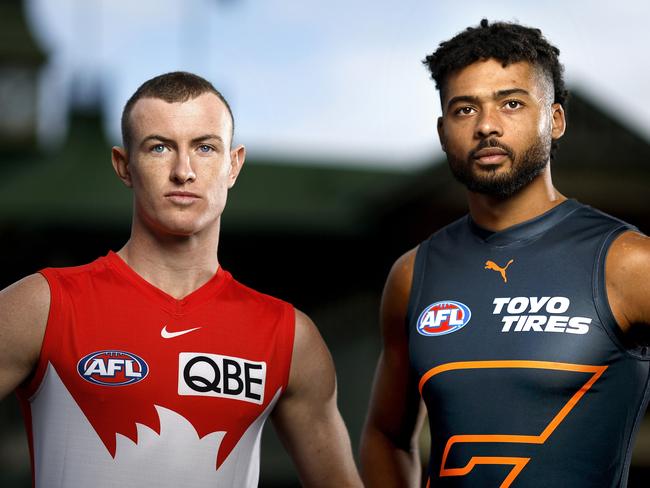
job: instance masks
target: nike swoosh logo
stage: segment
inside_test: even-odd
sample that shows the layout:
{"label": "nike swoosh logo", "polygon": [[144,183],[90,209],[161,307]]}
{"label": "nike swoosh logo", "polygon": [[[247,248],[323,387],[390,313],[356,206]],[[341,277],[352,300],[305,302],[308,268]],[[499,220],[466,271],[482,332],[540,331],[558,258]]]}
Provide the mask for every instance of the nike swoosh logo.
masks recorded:
{"label": "nike swoosh logo", "polygon": [[165,339],[168,339],[180,336],[199,329],[202,327],[197,327],[189,329],[174,332],[170,332],[166,330],[166,325],[162,328],[161,333],[161,337]]}

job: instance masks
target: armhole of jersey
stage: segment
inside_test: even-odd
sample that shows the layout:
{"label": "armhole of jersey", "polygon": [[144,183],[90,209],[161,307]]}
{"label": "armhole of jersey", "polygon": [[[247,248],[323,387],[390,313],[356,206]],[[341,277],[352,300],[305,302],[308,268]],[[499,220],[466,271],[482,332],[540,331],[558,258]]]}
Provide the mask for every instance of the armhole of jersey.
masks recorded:
{"label": "armhole of jersey", "polygon": [[26,400],[31,401],[38,393],[46,372],[49,359],[49,351],[52,350],[52,342],[61,337],[55,330],[55,323],[59,315],[60,307],[60,289],[55,269],[48,268],[38,272],[46,279],[50,292],[50,303],[45,330],[38,361],[33,373],[19,389],[20,394],[24,396]]}
{"label": "armhole of jersey", "polygon": [[280,344],[286,344],[286,362],[287,366],[285,369],[282,386],[283,392],[287,391],[290,378],[290,374],[293,361],[293,353],[295,337],[296,323],[296,315],[294,307],[290,303],[285,303],[283,307],[283,316],[281,320],[283,324],[282,330],[286,335],[286,340],[282,340]]}
{"label": "armhole of jersey", "polygon": [[407,309],[407,313],[405,319],[405,326],[407,329],[407,337],[410,329],[409,325],[417,314],[416,308],[420,300],[422,289],[422,283],[426,274],[426,265],[428,256],[429,240],[427,239],[418,246],[414,263],[412,280]]}
{"label": "armhole of jersey", "polygon": [[637,229],[631,226],[623,225],[612,230],[604,239],[598,251],[595,262],[592,280],[593,284],[593,296],[598,316],[606,332],[617,347],[626,354],[638,359],[650,359],[649,348],[643,345],[633,346],[626,346],[623,332],[620,328],[615,318],[610,306],[606,286],[606,260],[612,244],[622,233],[629,231],[636,231]]}

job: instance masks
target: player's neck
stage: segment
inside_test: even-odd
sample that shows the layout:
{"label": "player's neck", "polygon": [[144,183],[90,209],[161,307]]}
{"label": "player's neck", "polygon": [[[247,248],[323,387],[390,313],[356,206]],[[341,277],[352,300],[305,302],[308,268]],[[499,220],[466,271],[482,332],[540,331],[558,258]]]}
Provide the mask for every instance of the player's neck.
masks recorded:
{"label": "player's neck", "polygon": [[130,238],[124,246],[117,254],[137,273],[148,282],[171,296],[180,299],[188,295],[199,288],[213,277],[219,266],[217,253],[219,229],[217,225],[216,229],[207,230],[200,235],[186,236],[162,236],[134,228]]}
{"label": "player's neck", "polygon": [[525,221],[535,218],[563,202],[567,199],[555,189],[552,182],[549,165],[535,180],[511,197],[504,199],[500,199],[482,194],[467,192],[470,212],[472,218],[480,227],[494,231],[500,231]]}

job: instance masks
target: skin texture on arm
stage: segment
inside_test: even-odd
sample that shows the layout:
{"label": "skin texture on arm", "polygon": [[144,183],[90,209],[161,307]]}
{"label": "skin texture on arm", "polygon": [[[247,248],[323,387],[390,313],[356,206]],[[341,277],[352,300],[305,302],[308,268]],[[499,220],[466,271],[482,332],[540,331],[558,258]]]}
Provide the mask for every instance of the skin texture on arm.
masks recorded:
{"label": "skin texture on arm", "polygon": [[37,363],[45,331],[50,303],[50,294],[49,287],[44,277],[38,273],[27,277],[0,291],[0,400],[11,392],[30,375]]}
{"label": "skin texture on arm", "polygon": [[290,377],[287,390],[282,396],[272,415],[272,419],[279,437],[292,458],[299,474],[303,487],[361,487],[362,485],[354,462],[348,433],[338,410],[336,402],[336,380],[333,362],[329,352],[313,322],[303,313],[296,309],[296,324]]}
{"label": "skin texture on arm", "polygon": [[417,379],[410,374],[406,328],[406,315],[411,285],[416,249],[408,252],[398,259],[391,269],[383,292],[380,317],[383,348],[376,371],[369,410],[361,442],[361,468],[363,481],[367,487],[420,487],[421,470],[417,443],[424,413],[424,409],[417,388]]}
{"label": "skin texture on arm", "polygon": [[[650,324],[650,238],[634,232],[626,232],[616,239],[609,250],[606,262],[606,282],[608,299],[613,313],[619,325],[624,332],[631,332],[633,328],[640,327],[646,329]],[[648,336],[647,330],[640,330],[644,335]]]}

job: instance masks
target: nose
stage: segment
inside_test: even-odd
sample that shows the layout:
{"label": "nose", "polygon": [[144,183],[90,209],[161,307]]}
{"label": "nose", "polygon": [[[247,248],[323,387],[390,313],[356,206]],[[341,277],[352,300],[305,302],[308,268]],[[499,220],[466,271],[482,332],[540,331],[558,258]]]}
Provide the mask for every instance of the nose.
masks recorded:
{"label": "nose", "polygon": [[194,171],[189,153],[182,151],[178,151],[177,156],[173,164],[170,175],[171,180],[179,184],[183,184],[194,181],[196,179],[196,175]]}
{"label": "nose", "polygon": [[483,139],[492,136],[503,136],[503,130],[497,111],[491,108],[484,108],[480,113],[476,121],[475,134],[476,138]]}

